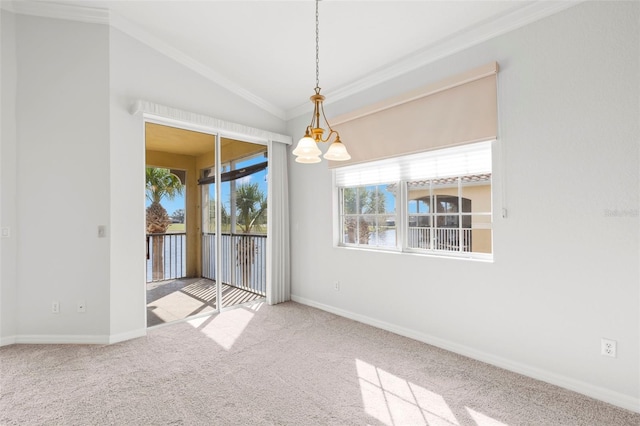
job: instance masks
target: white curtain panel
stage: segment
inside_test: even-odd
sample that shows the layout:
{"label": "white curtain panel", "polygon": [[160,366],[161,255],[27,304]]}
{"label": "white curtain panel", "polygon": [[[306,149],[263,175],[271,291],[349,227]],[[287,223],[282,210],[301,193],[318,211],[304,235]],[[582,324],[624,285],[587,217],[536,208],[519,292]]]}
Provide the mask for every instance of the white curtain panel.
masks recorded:
{"label": "white curtain panel", "polygon": [[272,305],[290,300],[290,263],[289,224],[287,143],[269,141],[269,165],[268,176],[269,182],[268,205],[267,270],[266,299],[268,304]]}

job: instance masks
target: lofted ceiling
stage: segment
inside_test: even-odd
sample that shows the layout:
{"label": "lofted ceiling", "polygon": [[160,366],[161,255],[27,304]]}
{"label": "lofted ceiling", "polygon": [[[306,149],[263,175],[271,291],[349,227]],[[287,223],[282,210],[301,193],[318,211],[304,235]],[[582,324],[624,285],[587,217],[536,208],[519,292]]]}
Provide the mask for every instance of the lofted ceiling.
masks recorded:
{"label": "lofted ceiling", "polygon": [[[50,0],[37,2],[26,0],[1,0],[3,6],[18,12],[91,21],[102,15],[104,21],[170,56],[283,120],[287,120],[308,112],[312,106],[308,100],[315,86],[315,2],[311,0],[272,1],[268,0],[241,1],[146,0]],[[329,103],[410,71],[424,64],[577,4],[580,0],[544,1],[504,0],[406,1],[322,0],[320,4],[320,85]]]}

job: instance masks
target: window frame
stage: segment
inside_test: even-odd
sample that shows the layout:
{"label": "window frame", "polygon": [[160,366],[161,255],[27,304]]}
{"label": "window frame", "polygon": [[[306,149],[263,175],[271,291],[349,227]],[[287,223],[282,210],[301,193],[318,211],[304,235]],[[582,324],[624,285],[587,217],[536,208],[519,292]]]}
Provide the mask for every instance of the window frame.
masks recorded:
{"label": "window frame", "polygon": [[[395,219],[393,227],[395,230],[396,242],[393,246],[385,245],[378,245],[360,244],[359,242],[351,243],[345,243],[343,239],[346,232],[344,225],[346,217],[354,217],[358,222],[361,217],[376,217],[377,219],[387,217],[391,215],[389,212],[363,213],[345,213],[345,206],[343,193],[345,189],[354,189],[370,187],[376,187],[384,186],[384,184],[371,184],[373,185],[350,186],[338,187],[334,185],[334,189],[337,189],[338,216],[337,227],[337,245],[362,249],[373,249],[389,251],[400,251],[399,245],[399,241],[398,221]],[[396,201],[396,208],[393,216],[397,219],[398,211],[398,206]],[[359,226],[356,226],[357,234],[356,240],[359,240]],[[376,220],[376,231],[381,225]],[[360,197],[356,196],[356,202],[360,201]]]}
{"label": "window frame", "polygon": [[[470,230],[481,229],[488,229],[490,234],[491,253],[456,250],[445,250],[431,247],[427,249],[416,247],[409,247],[409,203],[409,183],[418,179],[401,178],[394,181],[367,183],[340,186],[336,178],[336,168],[332,174],[332,180],[334,203],[333,215],[334,233],[334,246],[340,248],[362,250],[371,250],[381,252],[404,253],[430,257],[441,257],[474,260],[493,261],[495,251],[494,230],[496,186],[494,180],[495,165],[491,164],[489,172],[480,173],[466,173],[423,179],[429,181],[447,178],[457,178],[457,186],[458,210],[455,214],[458,218],[458,227],[453,229],[462,230],[464,216],[468,216],[472,219]],[[395,204],[395,214],[396,246],[389,246],[371,245],[355,243],[345,243],[343,231],[344,227],[344,204],[343,189],[348,188],[354,188],[381,185],[395,185],[397,189]],[[489,188],[489,211],[463,211],[462,202],[465,186],[461,178],[465,176],[471,176],[477,174],[489,174],[488,182]],[[433,219],[442,215],[433,210],[434,194],[430,185],[429,194],[431,198],[430,205],[430,220],[433,229]],[[473,218],[479,216],[488,216],[489,220],[485,225],[478,227],[473,225]],[[495,149],[494,144],[495,140],[491,140],[488,148],[489,156],[493,157]],[[359,165],[364,168],[368,164],[374,169],[376,161]],[[431,151],[436,153],[442,149]]]}
{"label": "window frame", "polygon": [[[447,250],[435,248],[429,248],[409,247],[408,243],[402,247],[402,252],[453,257],[492,260],[494,251],[493,246],[493,196],[494,192],[493,177],[493,173],[484,173],[490,176],[488,179],[490,202],[490,211],[475,211],[470,207],[469,211],[464,211],[464,200],[471,200],[463,196],[465,194],[464,188],[473,185],[465,185],[462,179],[465,175],[451,176],[448,178],[456,178],[457,182],[451,187],[456,187],[457,196],[445,195],[446,197],[457,198],[456,212],[438,212],[438,207],[431,207],[438,204],[437,198],[443,195],[435,193],[433,180],[429,180],[429,213],[431,229],[456,229],[460,233],[464,230],[468,229],[471,233],[475,230],[483,229],[487,229],[491,231],[491,253],[464,251],[460,245],[458,250]],[[456,215],[457,219],[457,226],[453,227],[443,226],[438,225],[439,221],[438,218],[444,218]],[[479,216],[489,216],[489,227],[481,227],[473,226],[473,218]],[[407,236],[405,242],[409,240],[410,217],[413,214],[406,211],[403,234]],[[405,192],[407,207],[409,199],[409,181],[405,181]],[[471,221],[471,227],[464,227],[464,216],[470,217]],[[460,239],[460,234],[456,238]]]}

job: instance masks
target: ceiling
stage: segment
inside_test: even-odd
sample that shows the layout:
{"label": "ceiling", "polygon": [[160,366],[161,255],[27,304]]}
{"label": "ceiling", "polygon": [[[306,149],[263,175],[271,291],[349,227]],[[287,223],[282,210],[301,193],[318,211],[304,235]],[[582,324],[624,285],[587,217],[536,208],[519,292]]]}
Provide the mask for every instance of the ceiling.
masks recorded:
{"label": "ceiling", "polygon": [[213,151],[215,141],[213,135],[147,122],[145,124],[145,146],[147,150],[192,156],[198,156]]}
{"label": "ceiling", "polygon": [[[54,0],[35,3],[43,6],[82,10],[89,16],[94,8],[103,11],[112,25],[166,53],[273,114],[285,120],[306,113],[312,105],[308,100],[315,86],[315,2],[311,0],[272,1],[266,0],[242,1],[142,0],[115,1],[93,0]],[[471,0],[467,1],[402,1],[324,0],[319,3],[320,35],[320,85],[329,103],[429,62],[573,5],[576,1]],[[14,9],[32,2],[14,1]]]}
{"label": "ceiling", "polygon": [[[209,161],[214,162],[214,152],[215,140],[213,135],[149,122],[145,122],[145,150],[152,151],[191,156],[196,157],[203,156],[210,156]],[[238,140],[222,137],[220,145],[221,155],[224,161],[229,161],[247,157],[253,155],[266,152],[266,146]]]}

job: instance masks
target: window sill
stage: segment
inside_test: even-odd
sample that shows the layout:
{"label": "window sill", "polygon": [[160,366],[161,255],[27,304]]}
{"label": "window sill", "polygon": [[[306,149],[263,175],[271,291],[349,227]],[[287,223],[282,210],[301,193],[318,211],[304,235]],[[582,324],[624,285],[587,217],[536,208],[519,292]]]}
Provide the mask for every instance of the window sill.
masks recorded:
{"label": "window sill", "polygon": [[334,246],[334,248],[360,251],[382,253],[405,255],[410,255],[424,257],[446,259],[452,259],[472,261],[487,263],[494,263],[493,254],[477,253],[463,253],[439,251],[433,251],[413,250],[409,249],[403,250],[395,248],[381,247],[373,247],[357,246],[343,245],[339,244]]}

